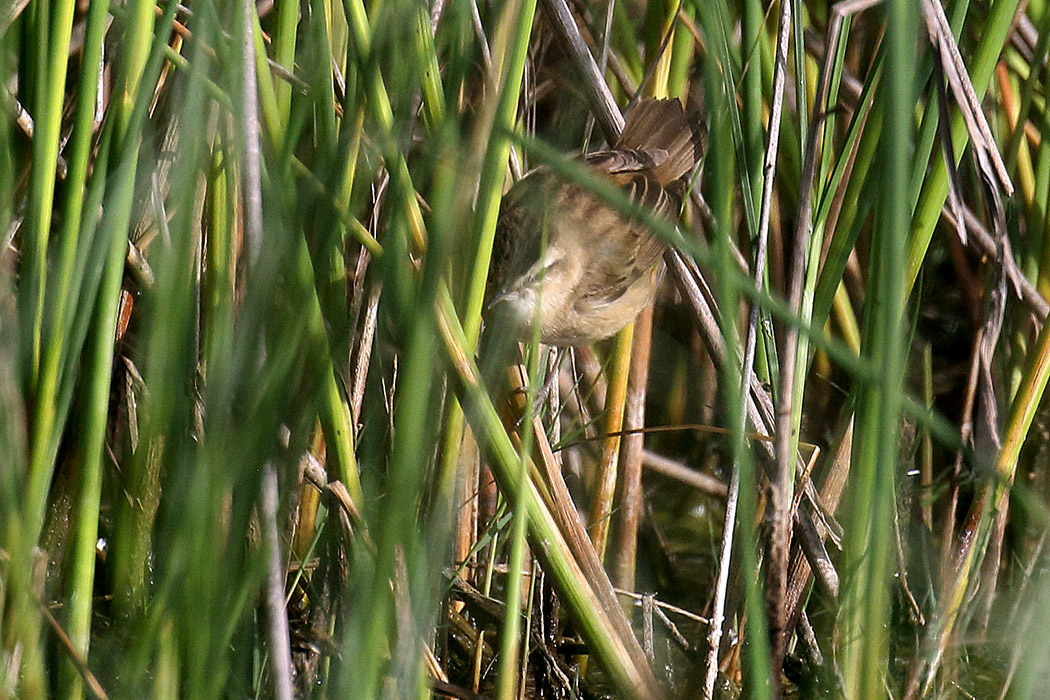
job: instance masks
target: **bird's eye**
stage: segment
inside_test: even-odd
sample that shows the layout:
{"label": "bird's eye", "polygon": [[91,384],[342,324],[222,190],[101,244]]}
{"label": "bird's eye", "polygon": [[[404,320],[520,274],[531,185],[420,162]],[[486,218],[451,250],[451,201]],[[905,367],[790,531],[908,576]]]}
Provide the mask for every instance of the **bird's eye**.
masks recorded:
{"label": "bird's eye", "polygon": [[557,271],[565,262],[560,258],[548,258],[543,261],[542,267],[540,264],[534,265],[524,278],[527,285],[531,286],[535,286],[541,283],[544,279]]}
{"label": "bird's eye", "polygon": [[559,257],[547,261],[547,262],[540,274],[543,275],[548,275],[560,268],[564,265],[564,260]]}

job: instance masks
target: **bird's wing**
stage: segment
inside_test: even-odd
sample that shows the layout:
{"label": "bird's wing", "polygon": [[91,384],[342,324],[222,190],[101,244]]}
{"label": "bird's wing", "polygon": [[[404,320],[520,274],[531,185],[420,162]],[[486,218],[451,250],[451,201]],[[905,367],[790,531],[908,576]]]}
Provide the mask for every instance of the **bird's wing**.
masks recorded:
{"label": "bird's wing", "polygon": [[[654,266],[658,264],[666,246],[662,239],[653,235],[645,224],[622,214],[592,193],[573,186],[575,203],[574,209],[580,213],[572,225],[591,232],[592,240],[583,240],[586,251],[580,255],[588,263],[581,279],[586,280],[586,286],[578,290],[577,308],[582,311],[586,308],[614,303],[642,278],[652,274]],[[660,217],[670,219],[676,217],[680,200],[660,186],[643,172],[636,172],[627,182],[621,183],[629,196],[653,210]]]}
{"label": "bird's wing", "polygon": [[[593,242],[594,247],[587,255],[588,269],[582,277],[589,282],[585,289],[581,289],[576,304],[579,310],[615,303],[639,280],[652,274],[659,263],[666,246],[663,240],[653,235],[647,226],[608,207],[588,207],[589,214],[578,225],[591,227],[602,238]],[[656,175],[670,154],[659,147],[600,151],[585,156],[585,163],[614,181],[631,200],[648,208],[659,218],[670,221],[678,219],[685,183],[679,179],[663,186]],[[593,193],[581,194],[576,196],[597,200]],[[601,235],[610,230],[620,231],[620,235]]]}
{"label": "bird's wing", "polygon": [[667,152],[661,149],[614,149],[589,153],[584,156],[584,162],[598,172],[611,176],[623,175],[650,170],[668,157]]}
{"label": "bird's wing", "polygon": [[624,128],[613,150],[643,150],[653,154],[661,151],[664,155],[653,164],[653,175],[664,187],[686,175],[697,165],[703,148],[704,134],[701,126],[697,120],[687,116],[680,102],[676,99],[656,99],[648,98],[642,100],[627,114]]}
{"label": "bird's wing", "polygon": [[678,213],[684,188],[682,182],[678,180],[664,184],[657,176],[657,172],[668,157],[668,152],[661,149],[615,149],[588,154],[584,159],[587,165],[608,177],[625,191],[631,199],[650,208],[658,215],[665,218],[676,218]]}

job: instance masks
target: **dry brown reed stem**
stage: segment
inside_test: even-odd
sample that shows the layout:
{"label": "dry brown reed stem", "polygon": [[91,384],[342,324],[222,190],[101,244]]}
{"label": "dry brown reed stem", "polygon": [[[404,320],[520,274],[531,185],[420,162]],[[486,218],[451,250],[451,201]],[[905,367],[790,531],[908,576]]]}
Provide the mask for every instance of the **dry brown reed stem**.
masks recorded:
{"label": "dry brown reed stem", "polygon": [[706,493],[719,498],[725,498],[728,490],[726,484],[719,479],[706,473],[687,466],[677,461],[647,450],[642,450],[643,465],[650,470]]}
{"label": "dry brown reed stem", "polygon": [[[795,362],[798,340],[797,328],[789,325],[783,346],[781,364],[781,403],[774,435],[776,460],[769,476],[771,484],[769,557],[766,594],[770,630],[772,659],[771,680],[774,697],[779,697],[781,668],[787,646],[786,587],[791,535],[789,514],[792,497],[792,469],[797,449],[791,433],[794,421],[791,415]],[[770,214],[786,75],[789,37],[792,20],[791,3],[782,1],[777,35],[774,86],[768,141],[763,164],[763,185],[754,276],[756,290],[763,287],[769,232]],[[790,301],[791,310],[798,315],[800,307],[805,254],[808,247],[802,241],[804,230],[800,222],[795,242]],[[812,174],[816,138],[810,138],[802,181],[809,177],[809,187],[804,186],[798,221],[808,223],[812,197]],[[758,307],[754,303],[750,311],[742,373],[748,379],[752,373],[757,339]],[[713,626],[706,693],[713,687],[712,669],[718,650],[718,635],[722,628]],[[728,559],[731,549],[733,524],[727,515],[720,559]],[[743,404],[736,428],[742,432],[746,427],[745,408]],[[730,490],[730,499],[735,498],[739,483],[738,475]],[[724,599],[725,591],[717,591],[716,606]],[[720,584],[727,580],[727,576],[720,576]]]}
{"label": "dry brown reed stem", "polygon": [[[928,532],[933,533],[933,439],[929,430],[923,430],[921,440],[920,485],[920,518]],[[932,347],[928,342],[923,344],[922,366],[923,384],[923,395],[924,405],[928,408],[932,408],[934,400],[933,392]]]}
{"label": "dry brown reed stem", "polygon": [[[953,543],[955,542],[955,528],[960,493],[960,482],[962,474],[964,455],[962,450],[957,450],[949,478],[949,489],[942,522],[939,580],[946,580],[951,576]],[[974,339],[963,405],[960,417],[960,437],[963,444],[968,444],[972,436],[973,426],[973,414],[976,398],[979,364],[979,349],[981,345],[981,332],[979,328]]]}
{"label": "dry brown reed stem", "polygon": [[110,700],[108,695],[99,681],[90,669],[87,662],[74,645],[68,634],[51,612],[48,606],[39,597],[34,600],[38,605],[41,613],[55,635],[59,643],[72,662],[86,687],[96,700]]}
{"label": "dry brown reed stem", "polygon": [[[824,513],[833,515],[836,511],[842,495],[848,475],[852,449],[853,421],[852,416],[831,454],[830,466],[822,484],[818,497]],[[786,601],[789,618],[788,631],[792,629],[799,619],[803,609],[802,605],[812,572],[810,562],[796,550],[792,558],[789,571]],[[830,531],[829,521],[818,519],[818,531],[822,537],[838,534]]]}
{"label": "dry brown reed stem", "polygon": [[[634,590],[638,530],[644,510],[644,496],[642,489],[644,434],[640,432],[629,432],[622,438],[621,455],[621,485],[620,506],[617,519],[618,527],[618,546],[611,561],[607,561],[614,585],[623,589]],[[641,313],[635,323],[623,427],[625,431],[641,430],[645,425],[645,408],[652,336],[653,310],[649,308]]]}

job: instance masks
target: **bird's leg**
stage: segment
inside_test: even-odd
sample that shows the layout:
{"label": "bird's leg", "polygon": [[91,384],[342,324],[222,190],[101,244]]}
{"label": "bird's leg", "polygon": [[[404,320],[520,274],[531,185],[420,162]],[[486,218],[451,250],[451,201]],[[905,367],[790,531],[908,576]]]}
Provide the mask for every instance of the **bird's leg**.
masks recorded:
{"label": "bird's leg", "polygon": [[567,348],[563,347],[554,347],[554,353],[553,360],[548,366],[548,373],[543,385],[535,398],[533,409],[534,414],[537,414],[550,395],[554,385],[558,378],[561,364],[566,355]]}
{"label": "bird's leg", "polygon": [[[554,385],[557,380],[560,366],[566,354],[566,348],[562,347],[553,347],[554,355],[554,361],[548,364],[549,369],[547,375],[543,384],[533,398],[531,416],[539,415],[540,411],[550,394]],[[517,427],[520,427],[530,412],[527,411],[522,414],[518,421]]]}

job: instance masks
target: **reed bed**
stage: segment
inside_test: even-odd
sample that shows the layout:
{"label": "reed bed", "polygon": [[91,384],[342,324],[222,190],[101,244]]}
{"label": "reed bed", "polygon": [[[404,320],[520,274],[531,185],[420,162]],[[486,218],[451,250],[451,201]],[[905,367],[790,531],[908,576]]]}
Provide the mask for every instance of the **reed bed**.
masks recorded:
{"label": "reed bed", "polygon": [[[7,698],[708,698],[1042,698],[1049,678],[1050,417],[1040,404],[1050,371],[1050,113],[1047,102],[1050,7],[1044,0],[844,0],[839,3],[677,0],[341,0],[184,1],[13,0],[1,6],[0,250],[0,697]],[[485,352],[490,264],[502,196],[515,180],[541,164],[596,193],[670,243],[655,305],[612,339],[564,353],[526,342],[521,366],[493,367]],[[706,148],[676,227],[657,219],[573,157],[615,142],[627,108],[647,96],[678,98],[705,125]]]}

